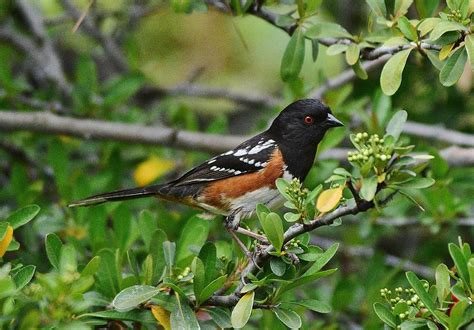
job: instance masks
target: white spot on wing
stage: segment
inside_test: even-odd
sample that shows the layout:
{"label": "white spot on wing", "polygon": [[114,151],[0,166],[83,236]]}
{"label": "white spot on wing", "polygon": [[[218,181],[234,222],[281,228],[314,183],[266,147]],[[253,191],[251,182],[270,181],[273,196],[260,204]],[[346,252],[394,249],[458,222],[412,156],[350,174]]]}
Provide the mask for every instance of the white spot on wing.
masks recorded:
{"label": "white spot on wing", "polygon": [[234,156],[239,157],[239,156],[243,156],[248,154],[247,148],[243,149],[236,150],[238,151],[236,152],[235,152]]}
{"label": "white spot on wing", "polygon": [[261,146],[259,142],[259,144],[248,151],[248,154],[256,154],[262,151],[263,150],[273,146],[275,141],[271,139],[270,139],[261,144]]}
{"label": "white spot on wing", "polygon": [[232,150],[229,151],[223,154],[224,155],[231,155],[235,152]]}
{"label": "white spot on wing", "polygon": [[217,160],[215,159],[210,159],[212,160],[208,161],[208,164],[211,164],[215,162]]}

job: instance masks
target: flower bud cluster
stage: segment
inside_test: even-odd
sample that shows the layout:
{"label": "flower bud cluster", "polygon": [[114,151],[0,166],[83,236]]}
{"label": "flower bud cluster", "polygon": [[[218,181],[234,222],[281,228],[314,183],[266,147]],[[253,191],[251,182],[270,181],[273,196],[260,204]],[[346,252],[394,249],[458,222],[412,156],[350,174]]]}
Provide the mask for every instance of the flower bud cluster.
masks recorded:
{"label": "flower bud cluster", "polygon": [[190,267],[185,267],[184,269],[177,277],[178,280],[189,281],[191,283],[193,283],[193,279],[190,275]]}
{"label": "flower bud cluster", "polygon": [[384,139],[379,137],[378,134],[369,135],[366,131],[363,133],[357,133],[354,138],[354,142],[360,146],[359,150],[354,151],[348,153],[348,158],[349,162],[354,162],[363,163],[367,161],[372,157],[382,162],[385,162],[391,159],[392,155],[390,153],[384,145]]}
{"label": "flower bud cluster", "polygon": [[[425,306],[418,296],[413,288],[405,289],[401,287],[396,287],[394,291],[384,288],[380,290],[380,294],[391,306],[392,311],[395,311],[395,306],[399,303],[406,303],[409,307],[413,307],[419,310],[425,307]],[[408,312],[403,312],[398,314],[398,315],[402,321],[408,317]],[[427,283],[423,283],[426,290],[429,286]]]}

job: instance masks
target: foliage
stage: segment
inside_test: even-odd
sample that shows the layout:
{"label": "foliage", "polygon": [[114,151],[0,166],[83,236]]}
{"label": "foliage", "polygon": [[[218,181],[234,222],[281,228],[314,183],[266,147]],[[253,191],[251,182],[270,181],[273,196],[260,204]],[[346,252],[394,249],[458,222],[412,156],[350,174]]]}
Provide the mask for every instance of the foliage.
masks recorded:
{"label": "foliage", "polygon": [[453,266],[450,270],[446,264],[439,264],[436,268],[436,284],[431,284],[426,280],[421,280],[412,272],[407,272],[406,276],[411,288],[405,289],[398,287],[393,291],[386,288],[381,289],[381,295],[391,307],[378,303],[373,304],[375,311],[382,321],[392,328],[417,328],[425,326],[432,330],[441,327],[449,329],[460,329],[474,322],[473,292],[474,256],[469,245],[459,240],[459,246],[453,243],[448,244]]}
{"label": "foliage", "polygon": [[[414,157],[408,155],[414,146],[406,147],[398,140],[407,114],[400,110],[389,120],[385,137],[360,133],[350,136],[357,151],[349,153],[349,159],[354,167],[354,174],[338,167],[326,182],[330,188],[323,191],[321,184],[309,192],[296,178],[291,183],[280,178],[275,185],[286,200],[285,206],[292,211],[282,217],[290,223],[298,222],[285,232],[282,218],[261,204],[256,209],[265,242],[250,241],[257,256],[261,249],[270,249],[269,261],[259,266],[260,271],[247,273],[241,280],[249,281],[241,287],[239,278],[246,263],[258,262],[240,258],[227,247],[223,253],[223,245],[208,242],[208,225],[196,216],[188,220],[178,241],[170,241],[164,231],[158,228],[149,212],[143,212],[140,217],[140,235],[127,239],[130,233],[119,227],[115,228],[118,239],[116,249],[104,247],[95,251],[94,256],[83,267],[79,267],[78,247],[65,243],[54,233],[46,234],[45,249],[52,268],[48,273],[38,273],[30,285],[36,267],[16,264],[14,268],[8,263],[2,267],[3,280],[6,289],[3,293],[5,316],[3,323],[34,327],[48,326],[53,327],[71,326],[82,328],[104,324],[109,320],[126,323],[135,322],[148,326],[154,319],[164,327],[194,329],[204,325],[244,327],[250,319],[253,309],[262,306],[271,310],[282,323],[291,328],[301,328],[302,320],[297,310],[301,307],[321,313],[329,313],[331,309],[328,304],[315,299],[295,300],[295,293],[300,287],[314,283],[336,272],[335,268],[323,270],[337,252],[338,242],[325,250],[311,243],[307,230],[290,240],[287,234],[301,223],[310,225],[324,220],[324,214],[342,204],[349,206],[360,203],[360,198],[381,206],[387,202],[377,197],[387,190],[402,192],[406,189],[417,189],[429,187],[435,180],[416,177],[425,164],[417,164]],[[34,205],[16,211],[1,223],[4,232],[0,248],[18,247],[12,239],[13,230],[31,221],[39,213],[39,207]],[[233,308],[216,302],[216,292],[237,292],[238,301]],[[342,200],[342,193],[346,184],[350,187],[354,198]],[[464,259],[463,274],[468,279],[467,263]],[[131,228],[133,219],[120,221]],[[116,217],[123,217],[125,211],[121,210]],[[405,196],[414,199],[404,191]]]}

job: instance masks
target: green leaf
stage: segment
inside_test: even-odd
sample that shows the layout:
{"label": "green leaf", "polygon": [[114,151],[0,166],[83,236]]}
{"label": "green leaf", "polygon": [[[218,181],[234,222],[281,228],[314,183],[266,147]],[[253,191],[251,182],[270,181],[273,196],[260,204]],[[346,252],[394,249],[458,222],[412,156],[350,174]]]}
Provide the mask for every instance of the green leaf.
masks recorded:
{"label": "green leaf", "polygon": [[286,270],[287,265],[281,258],[273,257],[270,260],[270,267],[273,273],[278,276],[283,276]]}
{"label": "green leaf", "polygon": [[174,242],[166,241],[162,244],[163,249],[165,262],[167,267],[171,270],[174,264],[175,258],[176,245]]}
{"label": "green leaf", "polygon": [[100,258],[99,256],[95,256],[90,260],[84,268],[81,273],[81,277],[84,277],[91,276],[95,275],[98,270],[100,266]]}
{"label": "green leaf", "polygon": [[445,264],[441,264],[437,266],[435,274],[436,284],[438,299],[439,303],[441,303],[445,300],[448,295],[450,291],[450,279],[449,270]]}
{"label": "green leaf", "polygon": [[77,254],[75,249],[74,246],[70,245],[64,245],[61,249],[59,260],[59,270],[62,275],[67,274],[71,272],[73,272],[77,270]]}
{"label": "green leaf", "polygon": [[411,48],[399,52],[390,58],[384,66],[381,73],[380,82],[382,90],[386,95],[393,95],[399,88],[401,84],[402,78],[402,74],[407,60],[413,48]]}
{"label": "green leaf", "polygon": [[362,182],[362,186],[360,192],[361,197],[367,201],[371,201],[374,199],[376,192],[378,183],[377,180],[377,175],[376,177],[375,175],[368,178],[363,178]]}
{"label": "green leaf", "polygon": [[436,310],[436,305],[429,293],[425,289],[422,282],[418,278],[415,273],[411,272],[406,272],[406,276],[410,284],[426,307],[433,315],[439,321],[444,325],[448,324],[447,323],[447,318],[446,314],[444,314]]}
{"label": "green leaf", "polygon": [[460,247],[453,243],[449,243],[451,244],[448,244],[448,249],[452,259],[453,260],[456,267],[457,272],[460,276],[463,281],[469,286],[469,280],[470,278],[466,259],[460,248]]}
{"label": "green leaf", "polygon": [[415,178],[411,180],[406,182],[398,183],[397,186],[401,188],[410,189],[422,189],[427,188],[431,186],[435,183],[435,180],[431,178]]}
{"label": "green leaf", "polygon": [[217,251],[215,245],[211,242],[207,242],[201,249],[199,253],[199,259],[202,260],[205,272],[204,281],[206,285],[215,280],[218,275],[217,262]]}
{"label": "green leaf", "polygon": [[326,51],[326,54],[332,56],[345,52],[348,48],[348,45],[344,44],[335,44],[330,46],[329,46]]}
{"label": "green leaf", "polygon": [[384,323],[393,328],[397,328],[397,322],[396,318],[389,309],[388,307],[380,303],[376,302],[373,306],[374,310],[377,315]]}
{"label": "green leaf", "polygon": [[287,302],[282,302],[282,305],[296,305],[301,306],[307,309],[320,313],[330,313],[332,309],[329,305],[325,303],[318,300],[312,299],[308,299],[310,300],[291,301]]}
{"label": "green leaf", "polygon": [[278,214],[272,212],[259,219],[261,224],[262,228],[271,244],[275,247],[276,251],[280,252],[283,244],[283,233],[284,233],[282,221]]}
{"label": "green leaf", "polygon": [[366,1],[374,13],[378,16],[385,17],[386,15],[386,8],[385,1],[383,0],[366,0]]}
{"label": "green leaf", "polygon": [[304,276],[306,276],[314,274],[320,270],[330,261],[337,251],[338,247],[339,247],[339,243],[335,243],[331,246],[323,253],[317,258],[315,262],[304,274]]}
{"label": "green leaf", "polygon": [[348,47],[345,54],[346,62],[351,66],[357,63],[359,59],[360,51],[360,50],[357,44],[351,43]]}
{"label": "green leaf", "polygon": [[192,259],[197,255],[206,241],[209,231],[210,221],[206,221],[196,216],[194,216],[187,221],[181,232],[181,235],[177,245],[176,256],[176,266],[183,268],[191,263]]}
{"label": "green leaf", "polygon": [[413,0],[395,0],[394,9],[394,13],[396,17],[398,17],[406,14],[409,8],[413,2]]}
{"label": "green leaf", "polygon": [[309,27],[306,31],[306,37],[312,38],[345,38],[352,39],[352,35],[344,28],[340,25],[335,23],[329,22],[317,22]]}
{"label": "green leaf", "polygon": [[195,257],[191,265],[191,269],[193,273],[194,277],[193,278],[193,286],[194,292],[196,297],[200,297],[199,296],[206,285],[205,280],[205,272],[204,265],[201,259],[197,257]]}
{"label": "green leaf", "polygon": [[279,308],[273,308],[272,310],[279,320],[285,324],[288,328],[293,329],[298,329],[301,327],[302,323],[300,316],[295,312],[291,310],[287,309]]}
{"label": "green leaf", "polygon": [[205,308],[202,310],[205,310],[210,315],[212,319],[219,327],[223,329],[227,328],[231,328],[232,326],[230,319],[230,316],[227,310],[223,308]]}
{"label": "green leaf", "polygon": [[312,58],[313,62],[316,62],[318,56],[319,50],[319,43],[318,39],[311,39],[312,51]]}
{"label": "green leaf", "polygon": [[200,326],[197,320],[194,312],[191,308],[186,301],[182,301],[180,295],[176,292],[176,308],[173,309],[170,316],[171,326],[172,329],[189,330],[193,330],[200,329]]}
{"label": "green leaf", "polygon": [[9,228],[9,223],[5,221],[0,221],[0,241],[3,240],[7,232],[8,226]]}
{"label": "green leaf", "polygon": [[399,18],[398,23],[398,27],[407,39],[413,41],[417,41],[418,37],[416,29],[405,16],[403,16]]}
{"label": "green leaf", "polygon": [[368,75],[366,71],[362,65],[361,64],[360,60],[359,59],[352,67],[352,68],[359,79],[365,80],[368,79]]}
{"label": "green leaf", "polygon": [[471,289],[474,290],[474,258],[470,258],[468,261],[467,266],[468,264],[468,269],[469,277],[470,281]]}
{"label": "green leaf", "polygon": [[151,212],[147,210],[143,210],[140,214],[138,221],[138,227],[139,227],[142,238],[148,251],[150,250],[150,245],[153,235],[157,229],[157,220],[156,220]]}
{"label": "green leaf", "polygon": [[153,267],[152,273],[151,284],[157,284],[161,278],[164,272],[166,265],[164,250],[163,248],[155,248],[158,247],[163,247],[164,243],[167,239],[166,233],[160,229],[156,229],[152,236],[150,243],[150,253],[152,260],[152,269]]}
{"label": "green leaf", "polygon": [[438,23],[442,21],[440,18],[434,17],[428,17],[428,18],[421,20],[419,24],[418,23],[417,28],[420,32],[420,34],[422,37],[424,36],[428,33],[433,30],[433,29]]}
{"label": "green leaf", "polygon": [[23,267],[12,276],[13,279],[15,283],[17,290],[20,290],[26,286],[31,280],[32,279],[36,269],[37,268],[33,265],[29,265],[24,267]]}
{"label": "green leaf", "polygon": [[133,321],[142,323],[146,324],[155,323],[156,325],[156,321],[152,315],[149,310],[133,310],[126,312],[121,312],[114,310],[105,310],[107,311],[102,311],[90,313],[86,313],[78,316],[78,318],[95,317],[95,318],[115,320],[129,321]]}
{"label": "green leaf", "polygon": [[467,60],[467,54],[466,49],[463,47],[455,51],[447,60],[440,72],[439,77],[440,81],[442,85],[448,87],[454,85],[458,81],[462,74],[464,70],[465,64]]}
{"label": "green leaf", "polygon": [[474,35],[472,34],[467,34],[465,38],[465,48],[467,52],[470,61],[471,69],[472,70],[474,70]]}
{"label": "green leaf", "polygon": [[296,79],[301,71],[304,60],[305,50],[305,37],[303,32],[301,28],[297,28],[291,37],[289,42],[284,52],[281,64],[280,73],[282,80],[286,82]]}
{"label": "green leaf", "polygon": [[59,262],[61,253],[61,249],[63,245],[60,239],[57,235],[53,233],[49,233],[46,237],[45,242],[45,247],[47,255],[48,258],[51,264],[54,268],[59,269]]}
{"label": "green leaf", "polygon": [[403,130],[403,127],[407,119],[408,113],[404,110],[398,110],[393,116],[388,123],[386,129],[386,134],[392,136],[396,142],[398,140],[400,135]]}
{"label": "green leaf", "polygon": [[118,79],[113,82],[109,88],[104,98],[103,105],[105,107],[109,107],[116,106],[126,101],[137,92],[140,87],[144,84],[144,78],[140,75],[130,75],[126,76],[122,76]]}
{"label": "green leaf", "polygon": [[14,212],[15,213],[10,214],[6,220],[12,226],[14,230],[24,225],[30,221],[39,213],[40,209],[41,208],[37,205],[30,205],[19,209]]}
{"label": "green leaf", "polygon": [[234,328],[243,328],[247,323],[250,317],[252,311],[255,293],[254,291],[251,291],[242,296],[234,308],[231,315],[231,323]]}
{"label": "green leaf", "polygon": [[415,5],[420,17],[424,18],[434,16],[435,13],[439,5],[440,0],[415,0]]}
{"label": "green leaf", "polygon": [[430,39],[434,41],[441,37],[444,33],[452,31],[465,31],[467,28],[463,25],[459,23],[451,21],[443,20],[441,20],[437,22],[430,34]]}
{"label": "green leaf", "polygon": [[113,299],[112,305],[117,311],[124,312],[130,310],[145,302],[149,300],[160,292],[160,289],[153,286],[143,285],[134,285],[123,290]]}
{"label": "green leaf", "polygon": [[204,302],[208,299],[217,291],[223,287],[226,282],[228,276],[224,275],[220,277],[219,277],[212,281],[203,288],[199,295],[198,302],[200,304]]}
{"label": "green leaf", "polygon": [[97,272],[96,277],[96,282],[98,286],[98,291],[104,295],[108,297],[115,297],[120,290],[120,286],[121,278],[119,270],[117,266],[116,255],[109,249],[102,249],[98,254],[100,257],[100,266]]}
{"label": "green leaf", "polygon": [[312,275],[306,275],[297,279],[290,283],[282,287],[279,294],[283,294],[283,293],[308,283],[313,282],[323,277],[324,277],[328,276],[334,273],[337,269],[331,269],[327,270],[311,274]]}

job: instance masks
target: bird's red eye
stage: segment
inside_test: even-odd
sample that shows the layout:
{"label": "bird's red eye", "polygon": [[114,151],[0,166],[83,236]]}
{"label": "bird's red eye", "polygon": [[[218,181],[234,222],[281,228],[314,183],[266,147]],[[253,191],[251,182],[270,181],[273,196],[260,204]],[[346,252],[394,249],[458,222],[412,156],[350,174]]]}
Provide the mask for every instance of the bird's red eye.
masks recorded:
{"label": "bird's red eye", "polygon": [[314,118],[312,116],[308,115],[309,116],[305,116],[304,120],[305,124],[310,125],[314,123]]}

